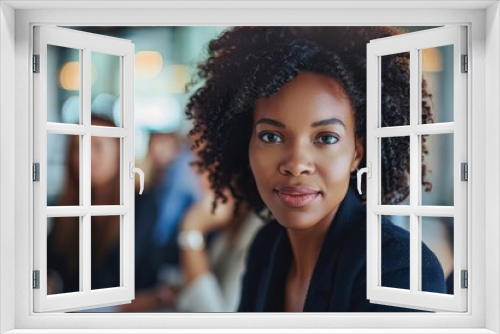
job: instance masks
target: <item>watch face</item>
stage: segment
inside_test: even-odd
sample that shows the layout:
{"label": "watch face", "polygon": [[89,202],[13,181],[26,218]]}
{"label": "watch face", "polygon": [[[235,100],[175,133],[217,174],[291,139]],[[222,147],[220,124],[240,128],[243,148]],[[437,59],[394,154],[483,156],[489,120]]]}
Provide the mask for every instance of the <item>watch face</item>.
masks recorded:
{"label": "watch face", "polygon": [[186,250],[199,250],[203,249],[205,244],[203,235],[200,231],[196,230],[192,230],[190,231],[183,231],[179,233],[178,238],[178,243],[181,249]]}
{"label": "watch face", "polygon": [[188,235],[187,233],[187,238],[188,244],[192,247],[196,249],[200,249],[203,245],[204,242],[203,237],[199,231],[191,231]]}

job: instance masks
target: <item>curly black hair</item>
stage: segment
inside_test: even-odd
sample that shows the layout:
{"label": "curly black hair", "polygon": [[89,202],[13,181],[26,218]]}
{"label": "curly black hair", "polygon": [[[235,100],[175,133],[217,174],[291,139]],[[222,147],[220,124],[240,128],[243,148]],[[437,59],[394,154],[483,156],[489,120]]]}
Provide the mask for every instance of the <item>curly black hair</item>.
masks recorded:
{"label": "curly black hair", "polygon": [[[245,200],[261,217],[270,217],[259,194],[249,165],[248,150],[253,122],[253,112],[257,100],[276,94],[283,85],[293,79],[302,71],[314,72],[334,79],[341,84],[348,95],[354,111],[356,138],[361,139],[366,148],[366,45],[370,40],[400,34],[399,30],[393,27],[234,27],[210,42],[208,48],[209,58],[198,66],[198,77],[193,84],[203,80],[203,84],[191,97],[186,109],[187,118],[194,121],[189,135],[194,139],[193,149],[197,151],[199,159],[194,163],[209,173],[209,179],[216,196],[214,208],[219,200],[225,203],[227,199],[223,192],[228,189],[236,200],[236,207]],[[409,52],[382,57],[382,126],[409,125]],[[384,138],[382,145],[382,204],[394,204],[403,201],[409,195],[409,137]],[[422,84],[422,119],[425,124],[433,121],[426,84]],[[431,184],[425,180],[426,166],[422,167],[422,184],[430,191]],[[427,153],[424,137],[422,155]],[[366,157],[360,162],[360,167],[366,166]],[[356,187],[353,177],[350,186]]]}

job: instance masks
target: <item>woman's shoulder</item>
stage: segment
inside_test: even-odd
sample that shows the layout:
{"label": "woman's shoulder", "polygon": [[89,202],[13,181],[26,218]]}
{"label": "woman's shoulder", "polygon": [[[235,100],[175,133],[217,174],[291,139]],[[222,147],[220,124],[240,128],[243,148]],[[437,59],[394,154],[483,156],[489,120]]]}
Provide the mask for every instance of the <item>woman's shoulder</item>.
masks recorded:
{"label": "woman's shoulder", "polygon": [[381,223],[381,231],[382,241],[392,239],[398,239],[402,241],[406,241],[407,240],[409,241],[410,234],[409,234],[408,230],[396,225],[390,220],[384,217],[383,216]]}
{"label": "woman's shoulder", "polygon": [[[399,276],[404,276],[404,288],[409,288],[410,252],[410,234],[407,230],[395,225],[388,220],[382,221],[382,241],[381,245],[382,249],[382,274],[384,278],[392,283],[387,282],[387,286],[401,287],[401,282],[397,283],[394,280]],[[438,258],[426,244],[422,242],[421,249],[422,276],[426,278],[426,286],[425,291],[442,293],[446,291],[443,269],[442,268]]]}
{"label": "woman's shoulder", "polygon": [[385,269],[396,269],[391,267],[409,266],[410,251],[410,236],[409,232],[401,227],[397,226],[387,219],[383,218],[381,224],[381,251],[382,257],[386,265],[384,265]]}
{"label": "woman's shoulder", "polygon": [[[382,218],[381,222],[380,237],[381,256],[383,260],[382,267],[383,273],[400,270],[404,268],[409,268],[410,258],[410,233],[405,229],[396,225],[387,218]],[[352,251],[346,253],[355,253],[352,248],[355,248],[366,262],[366,248],[367,234],[366,221],[356,223],[358,224],[352,227],[351,232],[344,240],[344,244]],[[441,266],[435,254],[422,242],[422,262],[427,267],[423,270],[430,271],[442,272]]]}
{"label": "woman's shoulder", "polygon": [[[381,223],[380,238],[381,273],[383,286],[404,289],[409,289],[410,281],[410,233],[405,229],[396,225],[388,219],[382,218]],[[446,290],[444,276],[440,262],[434,253],[422,242],[421,252],[422,264],[422,274],[426,279],[426,286],[425,291],[444,293]],[[358,231],[362,230],[364,233],[351,234],[357,242],[353,243],[353,239],[344,241],[349,249],[344,250],[344,254],[358,254],[358,261],[354,261],[354,255],[350,255],[350,259],[349,263],[358,263],[357,267],[353,269],[357,272],[351,274],[357,277],[354,286],[358,289],[364,289],[366,285],[366,224],[358,225]],[[346,264],[350,266],[353,264]]]}
{"label": "woman's shoulder", "polygon": [[255,237],[260,230],[265,226],[261,218],[260,218],[251,210],[244,219],[240,228],[237,233],[235,241],[232,247],[232,251],[235,253],[247,253]]}
{"label": "woman's shoulder", "polygon": [[[396,245],[400,247],[409,247],[410,236],[408,231],[394,224],[388,219],[384,217],[381,222],[380,237],[381,245],[386,246],[389,244]],[[342,233],[343,237],[342,238],[344,246],[350,247],[354,247],[362,249],[364,254],[366,248],[368,231],[367,230],[367,225],[366,216],[363,216],[362,219],[357,220]]]}
{"label": "woman's shoulder", "polygon": [[261,225],[262,226],[255,235],[255,236],[251,244],[250,252],[257,252],[255,251],[264,252],[268,252],[276,241],[278,236],[281,234],[284,229],[276,220],[272,220],[268,222]]}
{"label": "woman's shoulder", "polygon": [[[409,259],[410,235],[409,231],[401,227],[396,225],[389,220],[384,218],[382,221],[381,232],[381,238],[382,254],[389,251],[393,254],[397,254],[403,257]],[[439,261],[433,252],[428,248],[426,244],[422,242],[422,260],[427,260],[428,263],[439,265]]]}
{"label": "woman's shoulder", "polygon": [[249,307],[247,304],[256,297],[254,290],[258,288],[260,280],[267,275],[265,272],[269,270],[272,259],[272,253],[280,234],[283,229],[276,221],[270,221],[272,222],[265,223],[256,234],[246,255],[246,272],[244,278],[244,289],[242,304],[246,305],[241,309],[248,310],[253,310],[255,306]]}

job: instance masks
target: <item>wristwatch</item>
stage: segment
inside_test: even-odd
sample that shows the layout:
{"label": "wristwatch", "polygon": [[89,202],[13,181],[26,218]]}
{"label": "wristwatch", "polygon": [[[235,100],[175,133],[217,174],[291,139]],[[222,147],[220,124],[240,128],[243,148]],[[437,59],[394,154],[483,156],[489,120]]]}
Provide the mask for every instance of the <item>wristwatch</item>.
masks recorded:
{"label": "wristwatch", "polygon": [[181,250],[203,250],[205,246],[205,242],[203,234],[198,230],[187,230],[185,231],[180,231],[178,235],[177,240],[179,246]]}

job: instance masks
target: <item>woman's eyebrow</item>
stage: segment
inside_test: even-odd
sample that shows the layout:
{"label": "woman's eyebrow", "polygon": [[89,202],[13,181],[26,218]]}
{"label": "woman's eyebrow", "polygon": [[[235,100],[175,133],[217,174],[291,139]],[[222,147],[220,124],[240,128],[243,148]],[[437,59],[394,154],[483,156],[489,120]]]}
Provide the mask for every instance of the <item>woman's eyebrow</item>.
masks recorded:
{"label": "woman's eyebrow", "polygon": [[[338,124],[344,127],[346,127],[344,123],[344,122],[339,119],[335,118],[331,118],[312,123],[311,127],[317,127],[327,125],[331,125]],[[266,118],[260,118],[255,124],[256,127],[259,124],[267,124],[281,128],[286,128],[285,124],[282,123],[272,119]]]}
{"label": "woman's eyebrow", "polygon": [[256,127],[259,124],[266,124],[274,126],[281,128],[285,128],[285,125],[282,123],[272,119],[266,118],[260,118],[255,124]]}
{"label": "woman's eyebrow", "polygon": [[344,128],[346,127],[344,123],[340,119],[334,118],[329,118],[331,119],[327,119],[315,122],[310,125],[313,127],[317,127],[327,125],[331,125],[338,124],[344,127]]}

